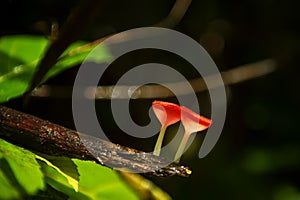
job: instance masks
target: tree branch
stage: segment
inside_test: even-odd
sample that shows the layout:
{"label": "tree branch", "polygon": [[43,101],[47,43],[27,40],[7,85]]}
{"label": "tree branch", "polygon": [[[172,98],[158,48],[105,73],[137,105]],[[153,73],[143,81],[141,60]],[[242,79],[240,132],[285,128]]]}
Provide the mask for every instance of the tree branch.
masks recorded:
{"label": "tree branch", "polygon": [[191,170],[187,167],[183,166],[178,163],[170,162],[162,157],[154,156],[153,154],[140,151],[130,148],[108,142],[92,136],[85,135],[58,125],[41,119],[34,116],[17,111],[0,105],[0,137],[22,147],[38,152],[49,155],[58,156],[62,156],[94,161],[100,164],[111,168],[150,174],[156,176],[163,176],[178,175],[187,177],[191,174]]}

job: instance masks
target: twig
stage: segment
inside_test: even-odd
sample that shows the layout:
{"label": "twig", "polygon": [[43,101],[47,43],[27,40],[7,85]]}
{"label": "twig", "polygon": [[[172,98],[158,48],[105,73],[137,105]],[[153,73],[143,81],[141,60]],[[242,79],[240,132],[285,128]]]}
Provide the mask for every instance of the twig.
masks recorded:
{"label": "twig", "polygon": [[[116,86],[113,85],[109,86],[90,87],[86,89],[85,94],[87,98],[96,99],[112,99],[113,90],[115,90],[113,98],[125,99],[129,98],[140,99],[164,98],[174,96],[174,94],[164,87],[160,85],[147,85],[139,87],[135,85],[120,85]],[[272,72],[276,69],[277,65],[276,61],[272,59],[267,59],[262,61],[261,61],[240,66],[230,70],[221,73],[223,80],[225,85],[235,84],[262,76],[268,74]],[[32,93],[33,96],[41,97],[45,97],[52,96],[56,98],[70,98],[72,93],[72,87],[62,86],[55,86],[43,85]],[[195,93],[204,91],[208,89],[205,84],[204,80],[202,78],[198,78],[189,81],[189,82],[193,88]],[[179,82],[175,83],[165,83],[165,84],[177,89],[176,95],[187,95],[189,90],[186,89],[185,86],[187,82]],[[212,88],[220,86],[218,85],[211,85]],[[214,79],[213,75],[207,78]],[[118,93],[118,96],[114,95]]]}
{"label": "twig", "polygon": [[153,154],[140,151],[130,148],[108,142],[92,136],[85,135],[58,125],[41,119],[0,105],[0,137],[22,147],[48,155],[68,157],[94,161],[102,165],[117,169],[122,169],[126,171],[131,171],[150,174],[156,176],[163,176],[178,175],[188,177],[191,173],[188,167],[183,166],[178,163],[173,163],[161,157],[155,156]]}

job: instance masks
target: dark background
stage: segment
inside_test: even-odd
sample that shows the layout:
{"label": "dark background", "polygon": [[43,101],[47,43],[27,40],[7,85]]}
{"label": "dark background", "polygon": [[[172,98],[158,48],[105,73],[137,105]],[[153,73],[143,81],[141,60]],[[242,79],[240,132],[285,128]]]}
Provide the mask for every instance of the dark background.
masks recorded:
{"label": "dark background", "polygon": [[[266,199],[283,200],[300,199],[300,151],[299,106],[300,98],[298,60],[300,39],[299,12],[299,2],[291,0],[281,1],[270,0],[226,1],[216,0],[208,1],[194,0],[185,16],[175,29],[190,36],[201,44],[210,54],[221,72],[243,64],[259,61],[268,58],[275,58],[280,66],[271,74],[227,87],[228,103],[228,110],[225,126],[220,139],[211,153],[206,157],[200,160],[197,155],[204,135],[198,134],[192,148],[182,157],[182,163],[190,166],[193,170],[193,175],[189,178],[174,177],[162,178],[148,177],[171,195],[175,199]],[[0,2],[0,36],[15,34],[32,34],[49,36],[51,24],[56,21],[61,28],[78,1],[61,1],[57,0],[31,1],[12,0]],[[133,1],[111,1],[105,13],[99,13],[81,39],[91,41],[107,35],[138,27],[149,26],[158,22],[168,14],[174,2],[173,0]],[[121,72],[139,63],[145,63],[151,60],[164,62],[186,72],[187,78],[195,78],[187,63],[171,55],[166,55],[156,51],[152,52],[146,51],[130,54],[117,60],[111,67],[102,84],[113,84]],[[45,98],[34,97],[30,103],[27,112],[74,129],[72,117],[71,98],[60,99],[55,97]],[[98,114],[101,122],[110,133],[111,141],[146,151],[151,151],[156,138],[154,137],[143,140],[130,137],[123,134],[114,124],[109,110],[110,100],[97,101]],[[131,101],[133,118],[142,124],[148,122],[147,112],[153,99]],[[73,68],[51,80],[46,84],[55,85],[72,85],[77,68]],[[206,92],[198,94],[204,114],[209,115],[209,100]],[[22,110],[21,99],[13,99],[7,105]],[[176,101],[176,98],[170,98],[166,101]]]}

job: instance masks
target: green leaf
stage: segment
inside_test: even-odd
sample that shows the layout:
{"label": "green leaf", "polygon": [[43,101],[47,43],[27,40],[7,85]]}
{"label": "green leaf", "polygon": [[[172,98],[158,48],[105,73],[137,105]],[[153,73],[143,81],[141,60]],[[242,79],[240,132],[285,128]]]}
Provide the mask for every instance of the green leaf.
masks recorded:
{"label": "green leaf", "polygon": [[31,36],[8,36],[0,38],[0,103],[3,102],[8,101],[10,98],[19,96],[25,91],[32,76],[36,65],[39,59],[42,55],[48,43],[47,39],[43,37]]}
{"label": "green leaf", "polygon": [[121,199],[126,199],[130,200],[139,199],[136,195],[132,190],[119,176],[116,171],[113,170],[90,161],[84,161],[76,159],[72,159],[77,166],[80,176],[79,187],[79,191],[88,196],[92,199],[101,199],[105,200],[105,199],[109,200],[116,199],[116,200]]}
{"label": "green leaf", "polygon": [[33,153],[24,149],[11,144],[1,139],[0,140],[0,156],[1,160],[0,175],[0,185],[1,183],[0,192],[0,199],[10,198],[14,198],[17,196],[30,194],[29,195],[35,194],[39,190],[43,190],[45,186],[44,184],[43,175],[40,169],[40,166],[37,162]]}
{"label": "green leaf", "polygon": [[6,170],[4,170],[4,166],[3,164],[5,160],[5,159],[2,158],[4,157],[0,158],[0,199],[16,199],[20,197],[20,195],[19,191],[15,187],[10,179],[7,175]]}
{"label": "green leaf", "polygon": [[[37,156],[37,159],[40,160],[40,164],[45,175],[47,183],[56,190],[67,195],[72,199],[123,199],[138,199],[138,196],[144,199],[152,199],[171,200],[170,196],[155,185],[150,181],[137,174],[123,173],[118,172],[90,161],[83,161],[81,160],[62,157],[43,155],[43,157]],[[77,191],[74,185],[74,179],[76,180]],[[79,185],[78,182],[78,174],[80,174],[79,179]]]}
{"label": "green leaf", "polygon": [[[72,187],[77,193],[78,189],[78,180],[74,178],[63,172],[60,168],[56,166],[46,159],[37,155],[36,154],[36,158],[46,163],[46,164],[54,169],[63,176],[67,179],[68,185],[69,183],[71,187],[72,185]],[[61,160],[64,161],[66,160],[62,158]],[[63,163],[61,163],[61,166],[63,166]],[[66,167],[70,166],[68,165],[66,166],[64,167]],[[57,159],[58,161],[58,158]]]}
{"label": "green leaf", "polygon": [[76,164],[72,161],[72,159],[67,157],[53,156],[42,154],[41,158],[42,157],[50,162],[57,167],[65,174],[76,180],[78,183],[79,179],[79,175]]}
{"label": "green leaf", "polygon": [[123,199],[134,200],[139,198],[136,195],[118,175],[117,172],[90,161],[84,161],[76,159],[72,159],[77,166],[78,171],[80,175],[79,185],[78,192],[75,192],[74,188],[70,184],[67,177],[59,170],[55,169],[49,161],[46,163],[43,158],[43,162],[40,163],[46,178],[46,182],[50,185],[57,190],[66,194],[72,199],[108,199],[112,200],[116,199]]}
{"label": "green leaf", "polygon": [[94,50],[95,45],[82,45],[85,44],[81,41],[78,42],[73,44],[65,51],[65,52],[58,61],[53,67],[47,74],[45,78],[45,80],[49,79],[49,78],[54,76],[60,72],[64,70],[77,65],[83,62],[90,52],[93,50],[93,56],[89,55],[89,61],[93,62],[97,62],[97,63],[109,60],[111,57],[108,50],[103,46],[98,47]]}
{"label": "green leaf", "polygon": [[46,189],[42,191],[40,191],[36,194],[31,196],[26,197],[25,200],[68,200],[69,198],[69,196],[61,192],[56,190],[48,184],[46,185]]}
{"label": "green leaf", "polygon": [[78,192],[75,191],[73,186],[71,186],[68,180],[64,174],[59,170],[57,170],[55,166],[54,168],[51,163],[49,166],[47,163],[43,161],[39,161],[40,163],[40,165],[44,174],[46,183],[56,190],[61,192],[67,195],[72,199],[90,199],[79,190]]}
{"label": "green leaf", "polygon": [[[17,35],[15,36],[8,36],[0,38],[0,103],[5,102],[12,98],[17,97],[23,94],[27,88],[31,80],[37,66],[50,42],[46,38],[39,36]],[[83,62],[87,55],[94,47],[94,45],[87,45],[81,48],[81,46],[86,43],[81,41],[72,44],[63,54],[57,63],[47,74],[43,81],[45,81],[50,78],[67,69]],[[97,48],[97,55],[93,59],[98,61],[103,61],[110,58],[107,50],[103,47],[101,48]]]}
{"label": "green leaf", "polygon": [[47,183],[57,190],[66,194],[72,199],[107,199],[114,200],[123,199],[134,200],[139,198],[136,195],[118,175],[117,172],[90,161],[83,161],[75,159],[72,159],[77,166],[78,171],[80,175],[79,185],[78,192],[75,192],[74,188],[70,184],[67,177],[59,170],[55,169],[51,164],[45,162],[41,162],[42,169],[45,175]]}
{"label": "green leaf", "polygon": [[2,71],[4,66],[5,67],[7,72],[11,70],[11,66],[16,66],[15,63],[16,60],[20,62],[18,64],[30,63],[35,60],[41,57],[44,51],[48,44],[48,42],[47,38],[38,36],[22,35],[15,35],[13,36],[7,36],[0,38],[0,52],[2,55],[7,57],[7,59],[3,60],[1,58],[1,69]]}

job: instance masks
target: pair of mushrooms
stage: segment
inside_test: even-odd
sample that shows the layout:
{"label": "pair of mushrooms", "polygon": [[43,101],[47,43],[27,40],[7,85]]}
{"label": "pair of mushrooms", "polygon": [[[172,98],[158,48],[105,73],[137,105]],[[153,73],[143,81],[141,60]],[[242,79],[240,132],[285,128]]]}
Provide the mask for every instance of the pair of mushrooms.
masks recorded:
{"label": "pair of mushrooms", "polygon": [[176,123],[181,120],[185,130],[185,132],[174,159],[178,163],[184,151],[187,142],[189,138],[192,133],[202,131],[208,128],[212,123],[211,119],[201,116],[189,109],[183,106],[180,106],[176,104],[162,101],[154,101],[152,104],[153,111],[162,125],[156,144],[154,150],[153,154],[159,156],[160,154],[162,143],[164,136],[166,130],[169,125]]}

